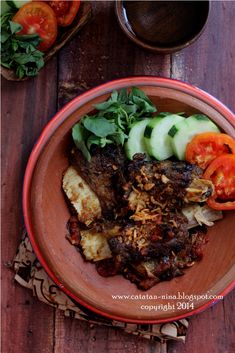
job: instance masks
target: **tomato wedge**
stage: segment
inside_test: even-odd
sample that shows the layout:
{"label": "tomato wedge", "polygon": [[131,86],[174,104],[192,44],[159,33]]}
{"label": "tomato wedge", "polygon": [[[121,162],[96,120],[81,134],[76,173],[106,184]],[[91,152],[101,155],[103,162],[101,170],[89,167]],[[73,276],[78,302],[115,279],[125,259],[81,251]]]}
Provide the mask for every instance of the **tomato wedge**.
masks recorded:
{"label": "tomato wedge", "polygon": [[54,1],[48,1],[49,6],[52,8],[56,15],[56,17],[59,16],[63,15],[68,11],[69,7],[70,6],[69,1],[64,1],[56,0]]}
{"label": "tomato wedge", "polygon": [[75,17],[79,10],[81,1],[79,0],[75,1],[69,1],[69,6],[66,12],[57,17],[57,21],[59,26],[61,26],[65,27],[70,25],[73,21]]}
{"label": "tomato wedge", "polygon": [[208,180],[210,180],[214,183],[215,190],[214,194],[207,200],[208,205],[212,208],[218,210],[235,210],[235,154],[226,154],[220,156],[213,160],[209,166],[206,170],[203,177]]}
{"label": "tomato wedge", "polygon": [[191,163],[195,164],[204,169],[217,157],[223,154],[230,153],[235,153],[235,140],[227,134],[210,132],[205,132],[207,133],[202,133],[195,136],[190,143],[186,146],[186,160]]}
{"label": "tomato wedge", "polygon": [[23,29],[16,34],[32,34],[37,33],[41,37],[42,41],[38,46],[38,49],[42,51],[46,51],[52,46],[56,39],[57,35],[57,22],[55,14],[51,7],[47,4],[41,1],[31,2],[27,3],[20,8],[13,18],[13,21],[18,23],[22,25]]}

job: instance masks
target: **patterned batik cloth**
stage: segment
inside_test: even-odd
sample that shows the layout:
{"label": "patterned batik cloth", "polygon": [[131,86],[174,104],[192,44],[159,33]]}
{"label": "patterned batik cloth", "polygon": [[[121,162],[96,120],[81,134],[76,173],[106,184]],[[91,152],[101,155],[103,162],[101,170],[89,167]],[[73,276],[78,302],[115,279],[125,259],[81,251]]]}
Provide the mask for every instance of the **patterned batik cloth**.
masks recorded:
{"label": "patterned batik cloth", "polygon": [[169,340],[175,340],[184,342],[188,326],[188,321],[184,319],[177,321],[161,324],[146,324],[142,325],[125,323],[105,318],[96,314],[80,305],[68,296],[51,280],[37,259],[34,253],[27,234],[25,234],[21,242],[16,255],[13,261],[13,269],[15,273],[15,280],[21,285],[33,291],[33,295],[37,297],[41,301],[47,304],[64,311],[65,316],[66,316],[89,322],[91,324],[103,325],[118,328],[124,330],[125,332],[149,339],[162,341]]}

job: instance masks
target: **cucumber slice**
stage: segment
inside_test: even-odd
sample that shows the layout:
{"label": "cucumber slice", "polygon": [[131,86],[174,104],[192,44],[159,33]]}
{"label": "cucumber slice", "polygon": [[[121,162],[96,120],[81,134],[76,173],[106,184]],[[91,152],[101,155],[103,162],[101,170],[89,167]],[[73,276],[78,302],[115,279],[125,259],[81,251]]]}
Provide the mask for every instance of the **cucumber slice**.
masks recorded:
{"label": "cucumber slice", "polygon": [[195,135],[205,132],[220,132],[219,128],[206,116],[202,114],[195,114],[184,120],[172,126],[172,127],[168,133],[170,137],[171,143],[173,150],[175,156],[180,160],[185,160],[185,152],[187,144],[190,142]]}
{"label": "cucumber slice", "polygon": [[146,125],[148,124],[150,120],[149,118],[146,118],[142,120],[135,123],[132,127],[129,133],[128,139],[125,145],[125,150],[127,158],[131,160],[133,159],[134,154],[139,153],[145,153],[147,159],[148,155],[144,139],[144,133]]}
{"label": "cucumber slice", "polygon": [[170,135],[169,137],[168,132],[173,125],[186,119],[181,116],[174,114],[170,114],[162,118],[158,116],[152,119],[148,124],[145,129],[144,136],[145,142],[149,155],[154,157],[159,160],[165,160],[173,155],[173,148],[172,150]]}

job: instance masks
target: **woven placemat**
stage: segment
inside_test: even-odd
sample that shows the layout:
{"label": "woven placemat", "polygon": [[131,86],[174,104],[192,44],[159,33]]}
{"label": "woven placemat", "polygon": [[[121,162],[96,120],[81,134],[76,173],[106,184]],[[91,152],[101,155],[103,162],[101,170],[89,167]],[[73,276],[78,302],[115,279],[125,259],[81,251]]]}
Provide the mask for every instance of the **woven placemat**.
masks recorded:
{"label": "woven placemat", "polygon": [[105,318],[94,313],[74,301],[61,290],[55,284],[46,273],[34,254],[30,241],[26,233],[23,236],[23,237],[13,262],[13,269],[15,273],[15,280],[21,285],[31,290],[36,297],[41,301],[49,305],[64,311],[65,316],[67,316],[81,320],[87,321],[91,324],[103,325],[111,327],[115,327],[121,329],[126,332],[152,340],[158,340],[162,342],[168,340],[175,340],[184,342],[188,326],[188,320],[184,319],[177,321],[161,324],[144,325],[130,324],[117,321]]}

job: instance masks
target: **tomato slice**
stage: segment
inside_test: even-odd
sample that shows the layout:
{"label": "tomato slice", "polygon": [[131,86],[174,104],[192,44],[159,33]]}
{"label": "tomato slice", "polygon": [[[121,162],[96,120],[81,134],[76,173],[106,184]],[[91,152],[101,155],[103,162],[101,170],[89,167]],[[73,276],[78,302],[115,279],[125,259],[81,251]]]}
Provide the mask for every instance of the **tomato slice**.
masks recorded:
{"label": "tomato slice", "polygon": [[208,180],[210,180],[214,183],[215,190],[214,194],[207,200],[208,205],[214,209],[221,210],[235,210],[235,154],[226,154],[220,156],[213,160],[209,166],[206,170],[203,177]]}
{"label": "tomato slice", "polygon": [[34,1],[36,2],[31,2],[27,3],[20,8],[13,18],[13,21],[18,23],[22,25],[23,29],[16,34],[32,34],[36,33],[42,38],[42,42],[38,45],[38,49],[42,51],[46,51],[52,46],[56,39],[57,35],[57,22],[55,14],[51,7],[47,4],[43,2],[39,1]]}
{"label": "tomato slice", "polygon": [[48,1],[49,6],[52,8],[56,15],[56,17],[58,17],[65,14],[68,10],[70,5],[69,6],[69,1],[65,1],[55,0],[53,1]]}
{"label": "tomato slice", "polygon": [[61,26],[65,27],[70,25],[73,21],[75,17],[79,10],[81,1],[79,0],[75,1],[69,1],[69,6],[67,12],[57,17],[57,21],[59,26]]}
{"label": "tomato slice", "polygon": [[186,160],[191,163],[195,164],[204,169],[217,157],[223,154],[230,153],[235,153],[235,141],[233,138],[226,134],[210,132],[205,132],[207,133],[202,133],[195,136],[190,143],[186,146]]}

